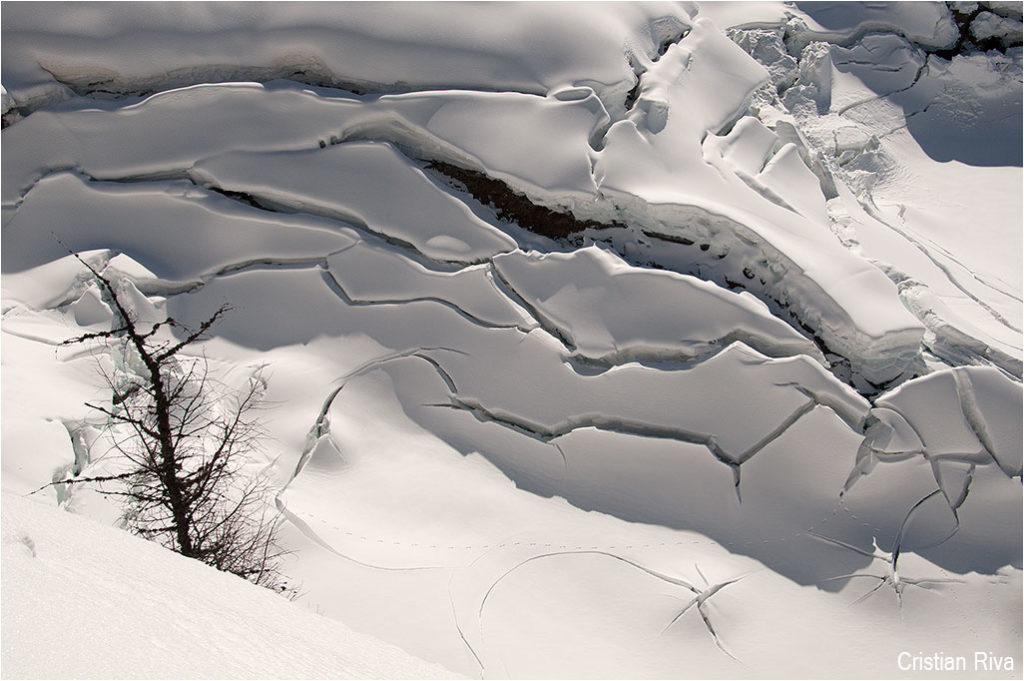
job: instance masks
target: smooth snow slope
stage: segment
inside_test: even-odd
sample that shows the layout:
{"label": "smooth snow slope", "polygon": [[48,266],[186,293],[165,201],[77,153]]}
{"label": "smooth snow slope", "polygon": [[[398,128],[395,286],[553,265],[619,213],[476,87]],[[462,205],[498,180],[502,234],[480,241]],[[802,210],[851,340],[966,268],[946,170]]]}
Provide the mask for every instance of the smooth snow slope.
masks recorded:
{"label": "smooth snow slope", "polygon": [[[2,469],[5,494],[25,494],[53,480],[119,471],[101,416],[83,405],[112,399],[96,369],[134,370],[106,349],[59,346],[67,337],[112,328],[112,310],[65,244],[113,279],[140,318],[198,323],[226,302],[234,309],[198,347],[225,385],[243,385],[261,365],[268,380],[264,438],[246,466],[272,476],[298,604],[464,675],[487,677],[891,677],[902,651],[1000,658],[1001,668],[968,668],[963,675],[1020,677],[1021,657],[1022,178],[1019,157],[1021,57],[1014,6],[862,3],[790,5],[747,3],[382,3],[119,5],[80,2],[58,16],[42,4],[3,5],[2,308]],[[4,667],[35,652],[34,644],[8,651],[7,591],[51,603],[20,534],[4,547]],[[115,524],[121,509],[86,485],[57,485],[35,495],[72,512]],[[34,537],[58,521],[33,504],[14,504],[13,518]],[[324,644],[346,676],[376,643],[356,651]],[[33,610],[38,627],[64,626],[60,607]],[[269,666],[223,670],[247,677],[300,675]],[[94,655],[73,676],[103,675],[109,669]]]}
{"label": "smooth snow slope", "polygon": [[2,541],[3,676],[11,678],[451,678],[452,673],[293,604],[261,588],[95,522],[4,493]]}

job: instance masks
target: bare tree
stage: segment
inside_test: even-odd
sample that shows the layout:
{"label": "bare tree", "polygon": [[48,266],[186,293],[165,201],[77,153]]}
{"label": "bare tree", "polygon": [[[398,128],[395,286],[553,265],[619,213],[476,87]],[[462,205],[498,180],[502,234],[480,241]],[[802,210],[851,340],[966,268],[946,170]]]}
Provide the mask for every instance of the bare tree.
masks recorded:
{"label": "bare tree", "polygon": [[139,321],[113,281],[74,253],[91,274],[116,315],[111,330],[80,335],[62,344],[98,343],[107,347],[122,368],[102,370],[112,394],[110,404],[86,404],[106,416],[113,448],[127,459],[128,471],[114,476],[82,477],[60,482],[96,482],[101,493],[123,497],[126,527],[177,552],[266,587],[284,589],[278,563],[282,553],[277,543],[278,517],[271,509],[266,478],[242,473],[245,454],[254,448],[260,431],[252,413],[266,388],[261,369],[251,376],[246,387],[233,391],[212,377],[207,358],[184,355],[183,351],[198,341],[230,309],[225,305],[193,329],[170,317],[155,323]]}

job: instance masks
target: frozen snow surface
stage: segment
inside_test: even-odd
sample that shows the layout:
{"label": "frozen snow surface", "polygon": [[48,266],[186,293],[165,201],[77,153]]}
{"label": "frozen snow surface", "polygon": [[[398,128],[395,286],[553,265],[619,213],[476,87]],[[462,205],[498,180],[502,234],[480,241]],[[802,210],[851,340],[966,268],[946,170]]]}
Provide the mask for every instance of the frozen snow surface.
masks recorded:
{"label": "frozen snow surface", "polygon": [[[813,677],[901,677],[914,656],[964,657],[960,676],[1020,678],[1022,634],[1022,39],[1020,3],[89,3],[53,8],[42,2],[2,6],[2,253],[3,676],[12,677]],[[56,485],[19,500],[48,482],[118,470],[99,415],[83,403],[110,398],[97,369],[119,358],[60,341],[116,324],[110,306],[69,248],[114,279],[139,317],[200,322],[226,301],[234,309],[196,350],[229,385],[267,365],[266,439],[248,463],[271,473],[289,555],[285,570],[298,595],[293,603],[114,531],[120,509],[86,485]]]}

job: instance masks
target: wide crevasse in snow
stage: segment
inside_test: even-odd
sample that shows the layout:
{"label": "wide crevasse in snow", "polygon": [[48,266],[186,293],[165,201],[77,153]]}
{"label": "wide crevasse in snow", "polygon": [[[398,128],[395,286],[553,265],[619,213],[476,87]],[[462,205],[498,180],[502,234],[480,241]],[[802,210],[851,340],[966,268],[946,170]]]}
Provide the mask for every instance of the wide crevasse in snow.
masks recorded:
{"label": "wide crevasse in snow", "polygon": [[[229,385],[267,365],[266,441],[249,463],[272,474],[300,604],[467,676],[892,676],[902,650],[1008,656],[1020,664],[1021,548],[1022,281],[1021,273],[1021,15],[1019,3],[920,3],[432,3],[74,4],[58,15],[30,2],[3,7],[2,307],[4,491],[25,494],[51,481],[114,471],[100,417],[83,402],[105,398],[93,355],[54,347],[67,338],[113,327],[112,309],[67,247],[117,282],[139,316],[201,321],[226,301],[235,309],[200,348]],[[46,491],[54,504],[111,523],[119,510],[84,484]]]}

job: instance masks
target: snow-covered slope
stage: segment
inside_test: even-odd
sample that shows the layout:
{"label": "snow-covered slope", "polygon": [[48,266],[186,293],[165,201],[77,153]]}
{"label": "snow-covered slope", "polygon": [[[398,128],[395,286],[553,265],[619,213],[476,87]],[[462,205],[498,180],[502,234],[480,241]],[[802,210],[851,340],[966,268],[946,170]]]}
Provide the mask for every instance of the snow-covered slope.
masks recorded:
{"label": "snow-covered slope", "polygon": [[5,678],[448,678],[452,672],[412,657],[402,651],[293,604],[265,590],[117,530],[7,493],[2,496],[2,564],[3,671]]}
{"label": "snow-covered slope", "polygon": [[[39,4],[3,5],[2,307],[3,489],[20,495],[69,476],[117,471],[89,402],[111,399],[96,370],[118,358],[60,341],[111,326],[112,310],[67,247],[115,280],[137,315],[196,323],[228,302],[234,309],[199,347],[226,385],[242,384],[261,364],[267,367],[266,437],[248,465],[271,473],[291,555],[286,566],[302,605],[464,675],[524,677],[862,677],[901,674],[900,653],[965,655],[968,675],[1019,675],[1021,594],[1022,230],[1020,9],[1012,4],[764,3],[340,3],[133,5],[76,4],[57,16]],[[84,485],[57,485],[34,496],[113,524],[120,509]],[[45,597],[25,569],[7,571],[3,584]],[[20,503],[13,517],[29,528],[38,508]],[[1002,666],[975,668],[974,651],[988,651]]]}

